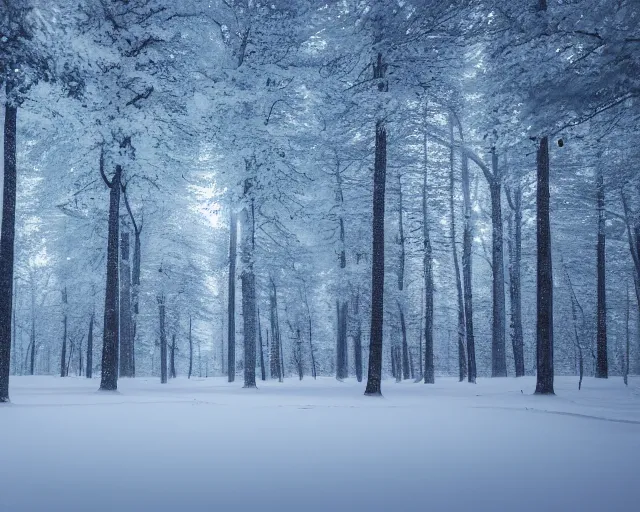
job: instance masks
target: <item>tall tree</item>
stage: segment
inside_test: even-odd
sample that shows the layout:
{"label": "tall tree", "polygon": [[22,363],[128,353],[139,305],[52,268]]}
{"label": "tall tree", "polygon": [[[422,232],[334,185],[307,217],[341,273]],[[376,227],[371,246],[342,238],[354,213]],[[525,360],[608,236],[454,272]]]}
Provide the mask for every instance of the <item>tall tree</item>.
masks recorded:
{"label": "tall tree", "polygon": [[[384,287],[384,232],[385,196],[387,157],[387,130],[384,118],[378,118],[375,125],[375,148],[373,206],[372,228],[373,238],[372,253],[371,318],[369,362],[367,383],[365,394],[372,396],[381,395],[383,331]],[[388,82],[386,78],[386,72],[388,65],[384,60],[382,51],[378,50],[372,63],[373,73],[373,80],[379,92],[383,93],[388,92]],[[374,39],[375,47],[380,43],[382,34],[378,33]],[[382,21],[377,19],[378,25]]]}
{"label": "tall tree", "polygon": [[110,196],[108,226],[106,287],[104,312],[102,366],[101,381],[100,389],[106,391],[112,391],[117,389],[118,370],[119,322],[119,296],[118,261],[119,213],[122,167],[116,164],[115,173],[110,181],[105,174],[104,151],[101,149],[100,160],[100,173],[104,182],[110,190]]}
{"label": "tall tree", "polygon": [[543,136],[538,140],[537,159],[537,375],[536,394],[554,394],[553,335],[553,285],[550,216],[549,159],[549,145],[547,136]]}
{"label": "tall tree", "polygon": [[606,295],[606,229],[605,194],[604,177],[601,166],[603,164],[598,160],[596,171],[597,211],[598,215],[597,232],[597,348],[597,354],[596,371],[595,376],[598,378],[608,378],[607,338],[607,318]]}

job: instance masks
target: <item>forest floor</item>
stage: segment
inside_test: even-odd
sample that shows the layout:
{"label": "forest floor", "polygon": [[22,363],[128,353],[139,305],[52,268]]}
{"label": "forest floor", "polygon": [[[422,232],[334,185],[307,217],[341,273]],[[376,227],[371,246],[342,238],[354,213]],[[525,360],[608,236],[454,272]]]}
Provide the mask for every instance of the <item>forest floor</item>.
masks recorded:
{"label": "forest floor", "polygon": [[556,397],[533,396],[534,378],[479,379],[476,386],[441,377],[435,385],[383,382],[384,398],[363,397],[364,385],[351,380],[341,383],[329,378],[259,383],[259,390],[242,389],[241,377],[231,385],[221,378],[195,379],[178,378],[162,386],[156,378],[120,379],[118,393],[97,393],[98,381],[81,378],[17,377],[11,379],[12,403],[0,406],[0,512],[91,511],[105,512],[245,510],[405,511],[605,511],[634,510],[638,502],[638,476],[640,460],[640,377],[631,378],[627,388],[619,377],[604,381],[587,378],[578,392],[576,378],[556,378]]}

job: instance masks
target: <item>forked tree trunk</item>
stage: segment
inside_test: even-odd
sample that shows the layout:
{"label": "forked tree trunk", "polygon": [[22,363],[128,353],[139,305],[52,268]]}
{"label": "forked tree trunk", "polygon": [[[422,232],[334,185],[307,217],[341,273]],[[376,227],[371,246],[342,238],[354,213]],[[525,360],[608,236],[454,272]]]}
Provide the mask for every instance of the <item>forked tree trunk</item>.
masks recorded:
{"label": "forked tree trunk", "polygon": [[121,188],[121,178],[122,170],[121,166],[117,165],[113,179],[109,181],[104,173],[104,157],[101,151],[100,168],[103,179],[110,189],[110,198],[108,230],[106,286],[103,332],[102,372],[100,390],[112,391],[117,389],[118,369],[119,313],[119,287],[118,264],[119,214],[119,208]]}
{"label": "forked tree trunk", "polygon": [[[372,246],[371,322],[370,333],[370,347],[367,385],[364,395],[375,396],[381,395],[383,335],[384,276],[384,233],[385,195],[387,156],[387,132],[384,119],[377,119],[375,130],[375,149],[373,189]],[[380,92],[388,92],[388,83],[385,78],[387,64],[383,62],[382,53],[378,53],[373,66],[373,78]]]}
{"label": "forked tree trunk", "polygon": [[0,238],[0,403],[9,401],[9,381],[11,354],[12,315],[13,302],[15,218],[16,204],[16,184],[17,180],[16,159],[17,107],[10,102],[11,86],[7,82],[6,93],[4,127],[4,167],[2,219]]}
{"label": "forked tree trunk", "polygon": [[540,138],[537,154],[537,377],[536,394],[554,394],[553,335],[553,286],[550,217],[549,159],[548,136]]}
{"label": "forked tree trunk", "polygon": [[598,225],[597,230],[597,344],[597,357],[595,378],[608,378],[607,338],[606,297],[606,261],[605,257],[606,249],[605,216],[605,196],[604,179],[600,163],[598,164],[596,180],[597,198]]}

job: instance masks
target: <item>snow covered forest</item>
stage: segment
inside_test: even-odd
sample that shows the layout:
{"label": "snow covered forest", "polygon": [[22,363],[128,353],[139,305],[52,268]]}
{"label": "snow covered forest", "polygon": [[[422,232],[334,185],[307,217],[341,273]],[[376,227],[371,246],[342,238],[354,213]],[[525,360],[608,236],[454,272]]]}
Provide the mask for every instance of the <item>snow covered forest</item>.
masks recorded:
{"label": "snow covered forest", "polygon": [[[177,402],[215,397],[227,407],[317,406],[352,403],[375,418],[389,408],[361,395],[384,395],[418,422],[430,417],[429,403],[442,412],[454,401],[464,423],[484,422],[478,393],[496,393],[491,407],[541,407],[565,414],[627,423],[599,426],[621,441],[609,451],[640,455],[640,225],[640,1],[627,0],[0,0],[0,100],[3,105],[2,219],[0,245],[0,402],[14,402],[0,411],[0,439],[44,421],[72,445],[78,441],[62,427],[68,418],[33,416],[19,404],[119,404],[123,429],[129,413],[158,428],[175,405],[142,418],[149,395]],[[566,440],[584,419],[537,416],[530,429],[564,428]],[[3,510],[30,510],[16,492],[0,499]],[[269,411],[279,428],[305,428],[295,419]],[[398,479],[405,511],[417,489]],[[398,439],[388,419],[379,424],[381,440]],[[357,421],[341,409],[343,416],[323,416],[325,423]],[[599,429],[592,427],[583,438],[600,444]],[[272,456],[256,444],[252,453],[263,462]],[[243,414],[234,412],[239,432],[248,432]],[[201,414],[191,417],[201,430],[211,421]],[[284,438],[273,442],[289,459]],[[597,502],[587,492],[582,510]],[[121,392],[123,401],[96,390]],[[344,442],[326,441],[335,452]],[[42,454],[54,448],[41,439]],[[441,510],[456,508],[443,498]],[[27,476],[29,461],[16,472]],[[480,448],[467,438],[468,452]]]}

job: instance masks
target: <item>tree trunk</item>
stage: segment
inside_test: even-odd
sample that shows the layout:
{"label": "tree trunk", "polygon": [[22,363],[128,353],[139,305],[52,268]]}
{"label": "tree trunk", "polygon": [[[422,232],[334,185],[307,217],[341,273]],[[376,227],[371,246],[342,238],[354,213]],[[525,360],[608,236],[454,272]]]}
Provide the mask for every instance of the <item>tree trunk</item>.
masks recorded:
{"label": "tree trunk", "polygon": [[193,351],[192,328],[192,320],[190,315],[189,317],[189,330],[188,334],[189,348],[189,361],[188,380],[191,377],[193,368]]}
{"label": "tree trunk", "polygon": [[277,292],[275,282],[271,278],[270,303],[270,312],[272,340],[271,344],[270,363],[271,378],[277,378],[282,382],[282,368],[280,362],[280,346],[279,325],[277,299]]}
{"label": "tree trunk", "polygon": [[423,375],[425,384],[435,384],[434,351],[433,328],[434,304],[433,258],[429,227],[428,204],[428,189],[427,185],[428,167],[427,137],[425,132],[423,140],[423,150],[424,162],[422,192],[423,228],[424,258],[423,264],[424,268],[424,330],[425,334],[424,363]]}
{"label": "tree trunk", "polygon": [[60,374],[61,377],[67,377],[67,362],[66,358],[67,354],[67,330],[68,325],[67,312],[68,303],[67,298],[67,290],[65,286],[62,291],[63,324],[63,338],[62,342]]}
{"label": "tree trunk", "polygon": [[491,200],[492,242],[493,297],[492,346],[492,377],[507,377],[505,341],[505,321],[506,315],[504,281],[503,240],[503,225],[501,199],[501,180],[497,154],[494,147],[491,151],[493,178],[489,184]]}
{"label": "tree trunk", "polygon": [[18,298],[18,284],[14,278],[13,302],[12,309],[12,329],[11,342],[10,359],[11,363],[10,368],[10,373],[16,376],[17,370],[17,362],[16,358],[17,350],[16,348],[17,344],[17,325],[16,320],[17,314]]}
{"label": "tree trunk", "polygon": [[119,361],[120,377],[133,377],[133,343],[132,320],[131,293],[131,273],[129,255],[130,257],[130,237],[128,232],[124,231],[121,233],[120,272],[120,356]]}
{"label": "tree trunk", "polygon": [[131,296],[133,312],[132,321],[132,325],[131,346],[130,350],[131,356],[131,376],[135,377],[136,370],[135,349],[137,330],[137,318],[139,314],[139,300],[140,278],[141,247],[140,234],[142,227],[134,226],[134,250],[132,271],[131,278],[131,282],[132,286],[131,291]]}
{"label": "tree trunk", "polygon": [[228,332],[227,341],[228,345],[227,356],[228,360],[227,364],[228,378],[228,382],[234,382],[235,378],[235,316],[236,266],[237,222],[237,214],[231,206],[230,219],[230,232],[228,286],[228,320],[227,318]]}
{"label": "tree trunk", "polygon": [[[130,305],[127,309],[128,313],[127,318],[130,326],[129,355],[130,376],[135,378],[135,344],[137,332],[137,317],[139,313],[139,299],[140,279],[141,257],[141,242],[140,238],[143,227],[143,218],[137,223],[129,204],[126,187],[123,187],[123,193],[125,205],[130,217],[133,228],[134,238],[133,264],[129,276],[130,282],[129,286],[130,290],[128,296],[130,300]],[[127,248],[127,257],[129,252]]]}
{"label": "tree trunk", "polygon": [[13,301],[15,219],[16,201],[16,184],[17,180],[16,157],[17,107],[10,103],[11,86],[7,83],[6,88],[6,94],[4,126],[4,169],[2,215],[2,220],[0,238],[0,403],[9,401],[9,382],[11,351],[12,316]]}
{"label": "tree trunk", "polygon": [[86,366],[86,377],[90,379],[92,378],[93,362],[93,333],[94,317],[94,313],[92,312],[90,319],[88,337],[87,347]]}
{"label": "tree trunk", "polygon": [[[256,288],[254,266],[255,223],[253,201],[253,179],[247,178],[244,185],[244,197],[245,203],[242,213],[241,246],[241,253],[242,269],[241,276],[242,300],[244,355],[244,388],[256,388],[255,374],[256,364],[256,329],[257,325],[256,304]],[[248,160],[246,166],[248,171],[256,171]]]}
{"label": "tree trunk", "polygon": [[165,323],[166,306],[164,292],[157,297],[159,309],[159,319],[160,341],[160,375],[162,384],[167,383],[167,345]]}
{"label": "tree trunk", "polygon": [[172,336],[171,352],[170,357],[170,378],[171,378],[175,379],[177,375],[176,370],[175,363],[176,341],[176,337],[175,332]]}
{"label": "tree trunk", "polygon": [[265,366],[264,353],[262,335],[260,318],[259,309],[257,310],[258,328],[258,341],[259,345],[261,378],[262,381],[266,381],[266,370]]}
{"label": "tree trunk", "polygon": [[342,188],[342,178],[340,172],[340,161],[338,160],[336,164],[336,181],[337,185],[336,196],[336,201],[338,204],[340,213],[339,220],[339,236],[340,248],[338,296],[336,303],[337,326],[336,337],[336,379],[342,380],[348,377],[348,349],[347,336],[348,314],[348,304],[344,297],[346,288],[345,279],[346,258],[345,235],[344,219],[342,215],[344,202]]}
{"label": "tree trunk", "polygon": [[119,313],[118,258],[119,220],[119,208],[121,188],[121,179],[122,169],[120,165],[116,166],[115,174],[110,182],[104,176],[104,160],[101,152],[100,167],[103,178],[110,189],[110,201],[108,227],[107,267],[104,317],[103,328],[103,340],[101,390],[117,390],[118,368]]}
{"label": "tree trunk", "polygon": [[410,367],[407,334],[406,324],[405,319],[404,312],[400,303],[398,303],[400,318],[402,339],[402,343],[401,347],[402,355],[401,361],[402,365],[402,376],[405,381],[411,378],[411,374]]}
{"label": "tree trunk", "polygon": [[338,380],[342,380],[348,377],[348,351],[347,334],[348,312],[348,303],[340,300],[336,302],[338,324],[337,325],[337,343],[336,366],[336,377]]}
{"label": "tree trunk", "polygon": [[536,394],[554,394],[553,337],[553,289],[550,214],[549,169],[549,159],[548,136],[540,139],[537,155],[537,377]]}
{"label": "tree trunk", "polygon": [[509,267],[511,327],[511,334],[516,377],[525,376],[523,331],[522,322],[521,278],[522,216],[522,191],[519,182],[513,192],[513,198],[510,191],[507,191],[507,199],[513,214],[508,216],[510,233],[508,246],[509,256]]}
{"label": "tree trunk", "polygon": [[[305,283],[304,292],[304,296],[305,304],[307,311],[308,324],[309,336],[309,343],[312,375],[315,381],[317,376],[315,357],[314,348],[312,340],[312,321],[308,299],[306,285]],[[362,379],[362,374],[360,368],[360,378],[359,383]],[[356,374],[357,372],[357,364],[356,362]]]}
{"label": "tree trunk", "polygon": [[32,315],[31,330],[31,336],[30,343],[31,347],[30,362],[30,375],[35,375],[36,347],[36,338],[35,323],[35,319]]}
{"label": "tree trunk", "polygon": [[456,283],[458,310],[458,320],[457,324],[458,328],[458,357],[459,381],[461,382],[466,378],[467,372],[467,362],[465,352],[465,318],[464,303],[459,263],[457,250],[455,215],[455,204],[454,200],[455,194],[455,177],[453,127],[453,121],[450,116],[449,122],[450,138],[450,192],[449,196],[450,222],[450,233],[452,249],[452,255],[454,263],[454,270]]}
{"label": "tree trunk", "polygon": [[625,385],[628,385],[628,379],[630,364],[630,302],[630,298],[629,285],[627,281],[626,297],[625,310],[625,329],[626,339],[625,362],[623,372],[623,380]]}
{"label": "tree trunk", "polygon": [[398,304],[401,325],[402,343],[402,373],[403,379],[408,380],[411,376],[408,345],[407,334],[403,304],[404,304],[404,283],[405,263],[406,255],[403,216],[403,199],[401,174],[398,172],[398,190],[399,198],[398,213],[399,217],[398,221],[399,225],[398,242],[400,253],[398,269],[398,289],[400,298]]}
{"label": "tree trunk", "polygon": [[363,361],[362,356],[362,334],[360,312],[360,293],[358,289],[353,302],[353,312],[356,323],[355,331],[353,336],[354,342],[354,358],[356,378],[358,382],[362,382],[363,376],[363,369],[362,365]]}
{"label": "tree trunk", "polygon": [[607,335],[606,300],[606,261],[605,257],[606,249],[605,218],[605,196],[604,179],[602,171],[598,163],[596,180],[597,196],[598,228],[597,226],[597,357],[595,378],[608,378]]}
{"label": "tree trunk", "polygon": [[[376,121],[375,140],[375,152],[373,189],[372,246],[372,266],[370,343],[368,377],[365,395],[374,396],[381,395],[382,363],[384,288],[384,232],[385,198],[387,155],[387,133],[384,119],[380,119]],[[388,84],[385,79],[385,75],[387,64],[383,62],[382,54],[378,53],[377,58],[373,65],[373,79],[378,82],[378,88],[381,92],[388,91]]]}
{"label": "tree trunk", "polygon": [[462,156],[462,184],[464,208],[463,245],[462,261],[463,283],[464,306],[465,312],[465,323],[467,356],[468,368],[468,383],[475,383],[477,375],[475,351],[475,342],[473,318],[472,270],[472,251],[473,227],[468,159],[466,155]]}

